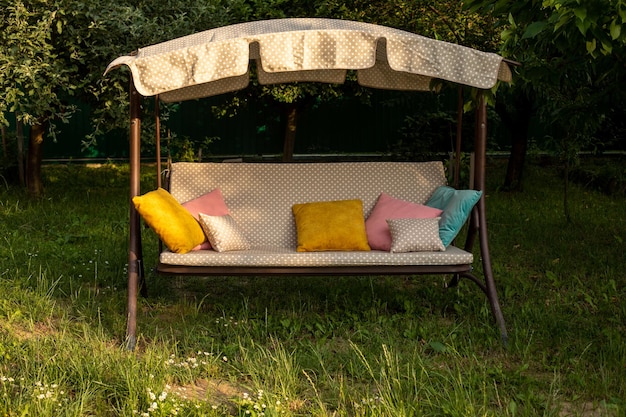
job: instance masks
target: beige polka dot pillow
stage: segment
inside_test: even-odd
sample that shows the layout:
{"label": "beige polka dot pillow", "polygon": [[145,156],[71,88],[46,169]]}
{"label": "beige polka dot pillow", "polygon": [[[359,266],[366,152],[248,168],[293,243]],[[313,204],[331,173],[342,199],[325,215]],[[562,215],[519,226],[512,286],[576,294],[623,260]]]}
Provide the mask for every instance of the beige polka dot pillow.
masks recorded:
{"label": "beige polka dot pillow", "polygon": [[439,217],[435,218],[417,218],[387,219],[392,240],[390,252],[397,253],[408,252],[431,251],[445,251],[445,247],[442,242],[439,233]]}
{"label": "beige polka dot pillow", "polygon": [[250,244],[243,231],[231,215],[213,216],[207,215],[203,213],[199,213],[199,217],[200,223],[212,247],[218,252],[241,250],[246,250],[250,249]]}

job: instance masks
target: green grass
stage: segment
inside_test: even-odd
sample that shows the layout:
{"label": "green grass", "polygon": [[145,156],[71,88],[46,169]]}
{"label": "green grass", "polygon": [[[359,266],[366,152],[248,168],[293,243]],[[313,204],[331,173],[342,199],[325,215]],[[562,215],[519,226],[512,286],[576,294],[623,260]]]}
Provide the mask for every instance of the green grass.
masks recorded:
{"label": "green grass", "polygon": [[[163,416],[167,415],[210,416],[618,416],[626,414],[626,284],[624,240],[626,236],[626,198],[575,187],[570,198],[574,224],[567,224],[563,215],[560,178],[553,169],[529,165],[524,193],[500,193],[497,188],[504,169],[500,162],[489,165],[491,180],[487,194],[490,246],[500,298],[510,335],[509,348],[502,347],[485,298],[476,286],[464,280],[458,288],[445,289],[445,277],[162,277],[150,272],[157,253],[157,241],[149,229],[143,234],[150,296],[139,301],[139,342],[135,353],[124,350],[128,225],[128,167],[46,166],[46,198],[34,201],[19,189],[3,185],[0,189],[0,416]],[[148,174],[142,179],[144,192],[153,187],[154,177]]]}

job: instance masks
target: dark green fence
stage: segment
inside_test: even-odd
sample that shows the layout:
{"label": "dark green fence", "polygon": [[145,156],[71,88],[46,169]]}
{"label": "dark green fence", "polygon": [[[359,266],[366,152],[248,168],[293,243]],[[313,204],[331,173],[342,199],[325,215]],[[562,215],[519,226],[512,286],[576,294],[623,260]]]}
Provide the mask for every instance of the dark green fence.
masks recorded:
{"label": "dark green fence", "polygon": [[[423,139],[419,123],[427,123],[432,114],[437,114],[435,139],[429,138],[437,147],[431,151],[446,152],[451,151],[455,133],[453,125],[440,116],[445,110],[452,121],[456,116],[456,90],[438,96],[430,93],[421,94],[383,91],[373,91],[368,104],[360,102],[358,98],[349,97],[309,107],[299,117],[295,148],[295,154],[385,154],[405,151],[412,141]],[[213,138],[212,142],[203,149],[203,157],[276,155],[282,153],[284,132],[279,108],[271,110],[252,100],[233,117],[216,118],[211,109],[222,104],[228,97],[215,97],[210,99],[181,103],[170,119],[162,123],[176,135],[194,144],[201,143],[204,138]],[[83,141],[91,131],[90,112],[88,106],[79,106],[79,111],[73,115],[69,124],[61,124],[57,142],[46,140],[44,147],[45,160],[124,159],[128,157],[128,131],[124,130],[111,132],[100,138],[95,146],[84,148]],[[492,151],[506,148],[496,120],[490,123],[490,140]],[[148,133],[153,122],[152,117],[143,121],[147,131],[144,135],[144,156],[153,156],[152,134]],[[473,117],[465,115],[465,134],[471,138]],[[163,147],[167,150],[167,135],[163,136]],[[146,107],[151,107],[152,101],[148,98]],[[466,144],[471,144],[471,140],[465,140]]]}

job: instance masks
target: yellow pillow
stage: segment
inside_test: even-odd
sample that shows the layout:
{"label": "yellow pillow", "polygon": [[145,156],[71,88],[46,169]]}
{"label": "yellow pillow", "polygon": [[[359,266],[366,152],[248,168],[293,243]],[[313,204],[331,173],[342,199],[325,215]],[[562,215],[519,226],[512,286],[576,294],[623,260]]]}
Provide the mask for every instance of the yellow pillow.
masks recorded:
{"label": "yellow pillow", "polygon": [[297,204],[292,207],[297,229],[297,252],[318,251],[369,251],[370,249],[367,238],[361,200],[343,200],[341,201],[334,201]]}
{"label": "yellow pillow", "polygon": [[183,207],[171,194],[162,188],[159,188],[140,196],[133,197],[132,201],[135,207],[146,223],[152,228],[167,247],[172,251],[178,253],[185,253],[204,242],[205,236],[201,226],[188,210]]}

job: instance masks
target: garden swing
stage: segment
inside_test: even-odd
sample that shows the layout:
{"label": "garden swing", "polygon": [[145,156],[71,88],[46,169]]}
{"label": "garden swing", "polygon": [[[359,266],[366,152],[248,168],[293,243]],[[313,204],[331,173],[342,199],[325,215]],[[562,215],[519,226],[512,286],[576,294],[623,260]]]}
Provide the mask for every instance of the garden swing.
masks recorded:
{"label": "garden swing", "polygon": [[[127,347],[134,349],[137,338],[137,296],[144,279],[140,221],[141,217],[155,230],[166,247],[159,256],[157,273],[185,275],[397,275],[450,274],[453,284],[466,277],[478,285],[485,294],[504,343],[508,337],[498,299],[490,260],[484,199],[487,125],[486,103],[482,92],[495,86],[498,81],[511,82],[509,63],[498,55],[423,37],[406,31],[360,22],[315,18],[290,18],[243,23],[210,30],[150,46],[112,61],[106,71],[125,64],[131,70],[130,109],[130,235],[129,247]],[[141,195],[140,182],[141,99],[156,96],[163,102],[179,102],[236,91],[248,86],[250,66],[255,64],[259,84],[303,82],[344,83],[348,69],[355,71],[360,85],[373,88],[412,91],[430,91],[435,81],[441,80],[476,89],[477,98],[472,191],[448,188],[442,162],[222,163],[173,163],[167,192],[161,188]],[[472,274],[474,258],[472,250],[478,238],[483,280]],[[463,248],[455,246],[452,240],[469,217],[469,228]]]}

